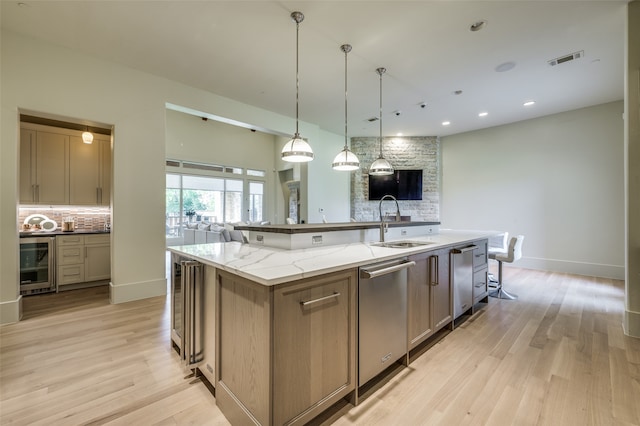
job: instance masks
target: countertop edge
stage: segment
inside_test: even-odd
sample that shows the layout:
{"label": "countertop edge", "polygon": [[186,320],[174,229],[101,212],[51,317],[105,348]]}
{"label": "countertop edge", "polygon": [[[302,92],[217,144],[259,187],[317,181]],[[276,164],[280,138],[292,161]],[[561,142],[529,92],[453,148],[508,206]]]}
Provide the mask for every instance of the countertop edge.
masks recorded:
{"label": "countertop edge", "polygon": [[[337,231],[354,230],[372,229],[380,227],[380,222],[345,222],[345,223],[299,224],[285,225],[287,224],[273,225],[235,225],[233,229],[244,231],[256,231],[268,233],[293,234]],[[429,226],[440,225],[440,222],[418,222],[414,221],[398,222],[390,221],[384,223],[390,227],[400,227]]]}
{"label": "countertop edge", "polygon": [[261,285],[272,286],[329,273],[439,249],[452,246],[457,246],[496,235],[498,231],[467,231],[445,230],[438,234],[430,236],[409,238],[409,240],[429,242],[432,244],[410,248],[389,248],[376,246],[363,242],[322,247],[291,250],[266,247],[236,242],[216,243],[168,247],[169,251],[251,280]]}
{"label": "countertop edge", "polygon": [[52,231],[19,231],[19,238],[37,237],[58,236],[64,235],[95,234],[110,234],[110,231],[99,230],[79,229],[81,230],[67,231],[58,230]]}

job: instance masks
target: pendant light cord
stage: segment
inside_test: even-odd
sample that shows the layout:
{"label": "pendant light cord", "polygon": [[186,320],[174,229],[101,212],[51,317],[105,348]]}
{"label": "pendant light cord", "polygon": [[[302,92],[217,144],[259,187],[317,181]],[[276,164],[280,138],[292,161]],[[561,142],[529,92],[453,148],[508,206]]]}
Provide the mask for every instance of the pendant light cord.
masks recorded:
{"label": "pendant light cord", "polygon": [[299,127],[298,123],[299,111],[299,21],[300,20],[296,19],[296,137],[299,137]]}
{"label": "pendant light cord", "polygon": [[379,86],[380,84],[380,99],[379,116],[380,142],[380,150],[379,157],[381,158],[383,157],[382,152],[382,145],[383,141],[382,130],[382,74],[386,72],[386,68],[378,68],[377,71],[379,73],[380,79]]}
{"label": "pendant light cord", "polygon": [[[347,97],[347,54],[351,49],[351,45],[344,45],[342,46],[345,56],[345,150],[347,150],[348,148],[348,138],[347,134],[348,130],[348,120]],[[347,155],[345,151],[345,157]]]}

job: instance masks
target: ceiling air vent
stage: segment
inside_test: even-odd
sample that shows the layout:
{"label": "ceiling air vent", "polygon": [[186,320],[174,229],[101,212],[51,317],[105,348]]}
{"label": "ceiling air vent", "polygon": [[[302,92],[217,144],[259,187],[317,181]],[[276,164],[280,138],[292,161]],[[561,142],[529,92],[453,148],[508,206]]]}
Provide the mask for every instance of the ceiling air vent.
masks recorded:
{"label": "ceiling air vent", "polygon": [[584,51],[579,51],[571,54],[565,55],[548,61],[549,65],[554,66],[574,60],[574,59],[578,59],[583,57],[584,55]]}

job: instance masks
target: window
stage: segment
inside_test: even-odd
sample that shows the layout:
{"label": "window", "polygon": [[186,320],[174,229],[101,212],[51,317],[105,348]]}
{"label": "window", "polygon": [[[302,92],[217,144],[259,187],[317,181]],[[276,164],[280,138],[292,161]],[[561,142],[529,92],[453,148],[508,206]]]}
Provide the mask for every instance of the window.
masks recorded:
{"label": "window", "polygon": [[[188,222],[203,221],[220,223],[246,220],[254,222],[262,221],[264,216],[264,182],[259,180],[267,175],[263,170],[248,169],[232,166],[216,165],[175,160],[166,160],[167,169],[166,180],[166,237],[179,239],[171,242],[177,244],[182,235],[182,229]],[[258,180],[249,180],[249,176]],[[190,174],[183,174],[188,170]]]}
{"label": "window", "polygon": [[264,182],[250,181],[249,184],[249,220],[253,222],[263,221],[263,202]]}
{"label": "window", "polygon": [[180,175],[172,174],[166,174],[166,237],[180,237],[180,224],[183,223],[181,194],[181,179]]}

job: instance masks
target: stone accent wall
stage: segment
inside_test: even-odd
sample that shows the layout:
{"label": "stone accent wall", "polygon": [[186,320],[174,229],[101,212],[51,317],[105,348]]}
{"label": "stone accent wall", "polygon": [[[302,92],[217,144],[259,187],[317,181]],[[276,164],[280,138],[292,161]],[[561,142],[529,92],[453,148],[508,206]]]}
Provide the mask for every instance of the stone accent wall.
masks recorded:
{"label": "stone accent wall", "polygon": [[[423,169],[423,200],[399,201],[401,216],[411,216],[411,221],[440,221],[439,207],[440,203],[441,175],[440,171],[441,161],[440,140],[436,137],[383,137],[383,155],[392,165],[396,169]],[[351,142],[351,149],[358,157],[362,167],[352,173],[351,184],[351,217],[359,221],[379,221],[379,201],[368,201],[368,168],[379,155],[380,146],[378,137],[352,137]],[[383,213],[391,210],[386,200],[383,205]]]}

